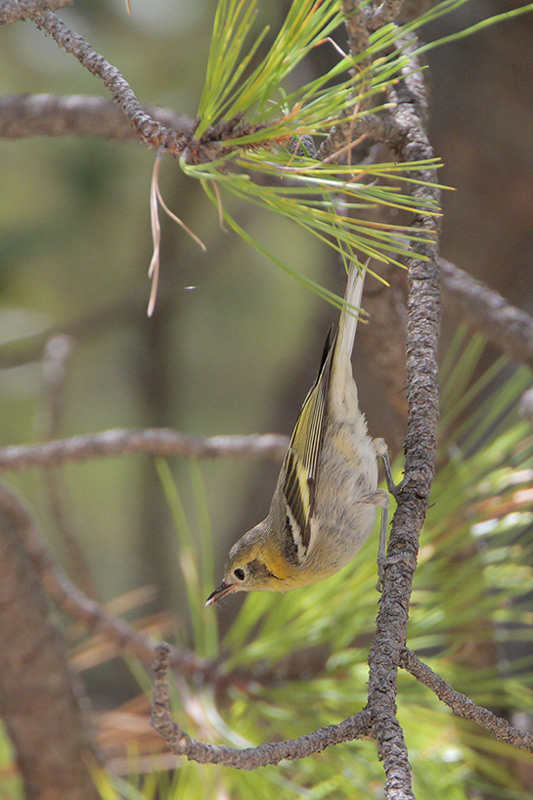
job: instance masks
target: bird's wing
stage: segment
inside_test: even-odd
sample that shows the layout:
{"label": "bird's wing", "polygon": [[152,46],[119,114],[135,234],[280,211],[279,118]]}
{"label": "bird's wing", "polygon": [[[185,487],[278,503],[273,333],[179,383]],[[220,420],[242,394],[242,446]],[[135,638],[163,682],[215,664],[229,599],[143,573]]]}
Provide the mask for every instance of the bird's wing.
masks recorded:
{"label": "bird's wing", "polygon": [[296,554],[298,562],[302,562],[307,556],[311,540],[311,522],[315,505],[320,457],[323,441],[324,426],[326,415],[330,372],[335,344],[335,336],[332,328],[328,335],[317,380],[308,393],[292,434],[283,469],[282,491],[285,499],[286,529],[294,544],[290,549]]}

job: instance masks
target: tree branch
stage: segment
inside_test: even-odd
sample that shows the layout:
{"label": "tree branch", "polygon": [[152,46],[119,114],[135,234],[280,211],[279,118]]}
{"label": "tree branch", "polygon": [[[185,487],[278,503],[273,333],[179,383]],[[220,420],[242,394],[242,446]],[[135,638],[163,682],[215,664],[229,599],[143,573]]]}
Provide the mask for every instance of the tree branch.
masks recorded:
{"label": "tree branch", "polygon": [[7,24],[23,20],[35,14],[42,14],[47,12],[56,10],[63,7],[72,5],[72,0],[0,0],[0,25]]}
{"label": "tree branch", "polygon": [[[428,234],[427,243],[418,245],[418,252],[428,260],[414,258],[408,260],[407,383],[408,423],[405,445],[405,474],[396,494],[398,504],[390,534],[376,634],[370,651],[369,706],[372,713],[372,728],[386,775],[385,793],[387,798],[413,798],[409,761],[402,731],[396,718],[397,669],[405,641],[412,582],[418,550],[418,538],[426,515],[434,473],[438,411],[438,380],[437,349],[440,319],[440,294],[438,262],[438,218],[428,214],[417,214],[412,225]],[[389,100],[395,104],[386,123],[386,140],[402,162],[434,157],[424,125],[427,107],[426,92],[419,63],[411,56],[411,63],[404,70],[398,86],[389,90]],[[437,211],[440,197],[433,170],[416,170],[415,175],[431,185],[410,184],[412,196],[420,200],[432,200]],[[413,50],[413,42],[404,42],[408,53]]]}
{"label": "tree branch", "polygon": [[61,797],[67,797],[73,800],[96,800],[100,796],[93,784],[90,766],[96,759],[91,740],[91,729],[83,709],[83,690],[68,664],[66,649],[62,636],[52,617],[35,569],[23,546],[22,540],[27,521],[24,509],[14,494],[0,486],[0,641],[0,711],[16,753],[19,768],[25,788],[25,796],[34,800]]}
{"label": "tree branch", "polygon": [[433,691],[439,699],[449,706],[456,715],[473,721],[490,731],[498,739],[503,740],[518,748],[524,748],[533,753],[533,735],[527,732],[514,727],[506,720],[497,716],[487,709],[477,705],[465,695],[453,689],[444,679],[434,672],[425,664],[409,649],[405,648],[401,654],[400,665],[422,683]]}
{"label": "tree branch", "polygon": [[[73,341],[69,336],[54,336],[47,342],[42,360],[44,384],[44,396],[42,409],[38,410],[36,417],[36,427],[41,433],[43,439],[48,441],[58,436],[63,411],[65,404],[65,393],[68,362],[72,351]],[[60,470],[55,467],[45,467],[42,474],[46,488],[50,511],[55,521],[57,530],[61,537],[70,573],[74,576],[77,584],[90,596],[94,597],[96,593],[89,566],[76,536],[73,523],[68,511],[68,491]]]}
{"label": "tree branch", "polygon": [[[75,587],[57,564],[51,552],[39,533],[28,510],[21,500],[9,495],[9,501],[16,510],[18,521],[18,535],[23,543],[26,553],[31,555],[34,567],[40,577],[43,586],[59,611],[84,627],[89,632],[100,635],[115,645],[119,651],[125,650],[149,667],[154,663],[158,642],[141,632],[125,621],[112,615],[100,604]],[[208,684],[218,690],[251,683],[269,685],[275,681],[295,679],[294,659],[291,660],[291,669],[288,674],[279,669],[279,663],[273,671],[264,665],[246,670],[238,667],[228,672],[219,660],[210,660],[199,657],[193,652],[168,645],[168,655],[170,666],[181,674],[191,676],[195,685]],[[304,670],[309,675],[309,663],[305,662]]]}
{"label": "tree branch", "polygon": [[173,456],[207,458],[236,458],[258,456],[281,460],[285,453],[288,443],[287,437],[277,434],[253,435],[225,435],[205,437],[184,434],[170,429],[148,429],[140,430],[114,429],[99,433],[29,445],[13,445],[0,450],[0,472],[56,466],[69,462],[104,456],[117,456],[130,453],[141,453],[160,457]]}
{"label": "tree branch", "polygon": [[163,148],[169,151],[180,153],[185,149],[187,138],[182,134],[162,125],[145,112],[127,82],[117,68],[113,66],[90,46],[81,36],[70,29],[53,13],[47,12],[43,14],[33,12],[26,14],[38,28],[53,38],[58,45],[77,58],[80,63],[90,72],[100,78],[111,93],[114,101],[128,119],[143,141],[154,147]]}
{"label": "tree branch", "polygon": [[[0,97],[0,137],[12,139],[44,135],[49,136],[85,135],[139,142],[139,136],[113,101],[101,97],[78,95],[59,96],[48,94],[35,94],[33,95],[6,95]],[[193,129],[193,121],[184,115],[176,113],[171,110],[148,104],[142,107],[143,112],[162,125],[172,129],[179,135],[190,135]]]}
{"label": "tree branch", "polygon": [[323,727],[296,739],[264,743],[256,747],[243,749],[212,745],[189,737],[172,718],[170,708],[170,694],[168,681],[169,661],[169,652],[167,643],[161,643],[157,648],[154,667],[155,675],[151,719],[152,726],[164,739],[172,753],[184,756],[199,763],[214,763],[241,769],[251,770],[263,766],[277,764],[283,760],[295,760],[320,752],[330,746],[344,742],[369,737],[369,727],[370,715],[369,711],[361,711],[338,724]]}
{"label": "tree branch", "polygon": [[[90,599],[75,587],[57,566],[51,553],[39,534],[25,505],[9,491],[0,484],[0,511],[4,505],[17,519],[17,534],[41,579],[42,584],[60,611],[81,624],[89,631],[100,634],[117,645],[120,650],[125,649],[140,660],[148,665],[153,663],[157,643],[122,620],[115,618],[98,603]],[[181,651],[176,648],[170,648],[170,663],[183,674],[193,675],[204,680],[209,680],[216,683],[219,670],[216,662],[205,660],[188,651]]]}
{"label": "tree branch", "polygon": [[533,368],[533,318],[525,312],[515,307],[507,301],[497,292],[469,275],[458,267],[442,258],[438,261],[441,270],[445,300],[474,328],[479,331],[498,347],[506,352],[513,358],[523,362]]}

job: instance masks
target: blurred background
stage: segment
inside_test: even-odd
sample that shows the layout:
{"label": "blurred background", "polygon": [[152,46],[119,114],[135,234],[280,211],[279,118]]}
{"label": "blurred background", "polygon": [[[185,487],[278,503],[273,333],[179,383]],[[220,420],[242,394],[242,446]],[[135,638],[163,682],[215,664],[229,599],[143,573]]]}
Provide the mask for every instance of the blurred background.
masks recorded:
{"label": "blurred background", "polygon": [[[151,255],[149,188],[154,154],[139,144],[78,137],[0,140],[0,446],[42,439],[47,429],[41,358],[51,333],[69,333],[73,344],[58,434],[63,437],[113,428],[164,426],[199,435],[289,432],[317,368],[323,339],[337,312],[220,227],[217,214],[197,184],[185,178],[170,157],[162,163],[161,187],[168,206],[207,244],[206,254],[173,222],[163,218],[162,284],[154,318],[146,318],[149,286],[146,274]],[[432,101],[431,142],[445,164],[439,179],[456,190],[444,193],[442,255],[532,313],[533,121],[531,83],[533,15],[526,15],[428,53]],[[158,587],[154,608],[170,607],[186,626],[186,601],[177,570],[175,538],[166,501],[152,460],[139,455],[73,464],[64,469],[69,517],[89,566],[95,595],[103,601],[148,584]],[[92,0],[58,14],[122,72],[142,103],[154,103],[194,117],[202,86],[215,0],[133,0],[131,17],[120,0]],[[17,23],[0,30],[0,87],[2,94],[31,93],[107,95],[101,83],[29,23]],[[227,546],[266,513],[279,466],[271,462],[218,460],[201,464],[220,573]],[[288,223],[270,219],[254,209],[233,207],[237,218],[296,267],[333,290],[343,293],[343,275],[333,255]],[[372,435],[394,436],[383,389],[361,344],[353,363]],[[422,31],[429,42],[522,3],[473,0]],[[9,483],[24,491],[52,545],[59,541],[40,474],[8,475]],[[100,708],[127,698],[130,679],[106,666],[105,673],[87,674],[93,699]],[[174,459],[171,463],[186,510],[194,517],[188,466]],[[288,4],[280,1],[261,5],[262,22],[276,30]],[[444,352],[458,320],[445,316],[442,343]]]}

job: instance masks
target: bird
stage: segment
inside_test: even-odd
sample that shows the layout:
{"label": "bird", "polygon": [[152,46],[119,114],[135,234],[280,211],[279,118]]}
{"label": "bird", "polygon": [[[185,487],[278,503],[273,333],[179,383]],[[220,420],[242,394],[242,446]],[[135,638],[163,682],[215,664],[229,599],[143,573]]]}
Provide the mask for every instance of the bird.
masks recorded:
{"label": "bird", "polygon": [[378,507],[382,509],[380,542],[378,560],[380,576],[384,560],[389,500],[387,492],[378,488],[377,456],[383,459],[389,490],[394,491],[387,448],[383,439],[373,439],[368,435],[366,419],[359,408],[357,388],[352,373],[351,358],[359,316],[367,265],[360,266],[354,261],[348,270],[346,290],[337,330],[333,326],[328,333],[317,377],[306,397],[294,428],[266,518],[245,533],[231,548],[225,565],[223,581],[206,599],[206,606],[213,605],[225,597],[240,591],[271,591],[284,592],[324,580],[338,571],[354,558],[372,531]]}

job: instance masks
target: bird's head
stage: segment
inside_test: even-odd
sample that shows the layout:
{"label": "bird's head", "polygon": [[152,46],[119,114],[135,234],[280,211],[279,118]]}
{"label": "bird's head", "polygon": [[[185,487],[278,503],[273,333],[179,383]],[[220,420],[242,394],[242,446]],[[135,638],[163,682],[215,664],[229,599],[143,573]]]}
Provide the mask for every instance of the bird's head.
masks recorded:
{"label": "bird's head", "polygon": [[222,598],[239,591],[285,591],[292,586],[281,550],[276,546],[277,538],[273,535],[268,517],[243,535],[231,548],[225,567],[224,577],[221,583],[207,598],[206,606],[214,604]]}

